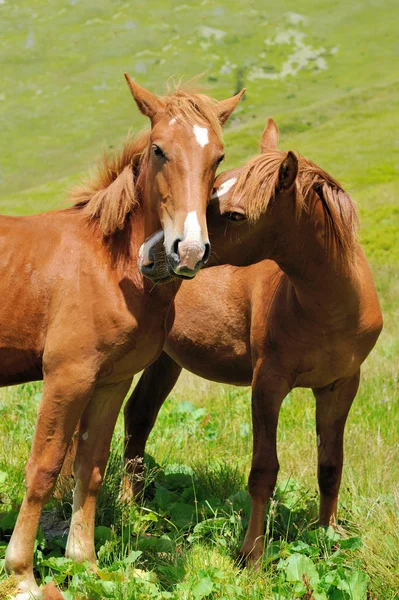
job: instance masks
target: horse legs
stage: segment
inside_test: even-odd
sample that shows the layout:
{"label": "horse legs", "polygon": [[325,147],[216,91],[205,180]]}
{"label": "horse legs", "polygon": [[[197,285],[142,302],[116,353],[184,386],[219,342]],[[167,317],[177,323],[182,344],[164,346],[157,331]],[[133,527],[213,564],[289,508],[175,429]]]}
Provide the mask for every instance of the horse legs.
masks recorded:
{"label": "horse legs", "polygon": [[325,389],[321,390],[313,390],[316,400],[316,421],[318,452],[318,478],[320,493],[320,507],[319,517],[321,526],[336,525],[338,492],[340,486],[343,462],[343,450],[344,430],[348,414],[358,389],[360,374],[360,370],[351,377]]}
{"label": "horse legs", "polygon": [[276,483],[279,466],[276,445],[276,436],[279,412],[283,400],[290,390],[287,381],[279,377],[274,376],[268,372],[263,372],[263,363],[259,369],[255,369],[252,387],[253,452],[252,463],[248,484],[251,501],[251,513],[248,528],[240,554],[246,559],[247,564],[258,568],[263,551],[264,517],[267,504],[273,492]]}
{"label": "horse legs", "polygon": [[76,484],[74,494],[72,519],[66,549],[66,556],[78,562],[89,560],[95,563],[94,532],[96,499],[100,490],[104,473],[108,459],[112,436],[117,418],[122,404],[131,384],[132,378],[119,383],[100,387],[96,389],[80,420],[79,437],[74,468]]}
{"label": "horse legs", "polygon": [[75,459],[77,448],[79,433],[79,422],[76,427],[66,453],[65,457],[58,479],[56,487],[54,492],[54,496],[57,500],[62,501],[66,493],[70,491],[72,487],[74,479],[73,472],[73,466]]}
{"label": "horse legs", "polygon": [[124,479],[123,486],[123,495],[125,499],[131,498],[132,490],[135,498],[139,498],[143,491],[144,479],[144,469],[143,462],[145,446],[149,435],[152,429],[161,406],[173,388],[181,372],[182,368],[163,351],[156,361],[146,368],[127,403],[124,410],[125,428],[125,464],[127,474]]}
{"label": "horse legs", "polygon": [[25,473],[26,483],[26,491],[16,524],[6,554],[5,567],[8,572],[14,574],[20,579],[17,598],[20,600],[41,597],[41,593],[35,581],[33,573],[33,560],[34,544],[41,512],[52,493],[69,443],[79,418],[93,391],[93,374],[87,369],[79,369],[75,366],[71,373],[69,368],[60,369],[56,376],[45,376],[42,400],[40,404],[32,446]]}

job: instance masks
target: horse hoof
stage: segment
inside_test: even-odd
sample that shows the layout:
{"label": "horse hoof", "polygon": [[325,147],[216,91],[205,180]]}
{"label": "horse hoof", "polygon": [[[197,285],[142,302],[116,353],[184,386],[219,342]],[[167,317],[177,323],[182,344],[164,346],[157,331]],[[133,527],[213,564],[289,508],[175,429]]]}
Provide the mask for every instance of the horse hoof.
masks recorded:
{"label": "horse hoof", "polygon": [[[16,581],[14,589],[16,591],[9,591],[10,595],[6,597],[11,599],[9,600],[42,600],[43,598],[42,590],[37,586],[36,582],[33,577],[29,577],[25,579],[20,579]],[[15,576],[11,575],[10,580]]]}

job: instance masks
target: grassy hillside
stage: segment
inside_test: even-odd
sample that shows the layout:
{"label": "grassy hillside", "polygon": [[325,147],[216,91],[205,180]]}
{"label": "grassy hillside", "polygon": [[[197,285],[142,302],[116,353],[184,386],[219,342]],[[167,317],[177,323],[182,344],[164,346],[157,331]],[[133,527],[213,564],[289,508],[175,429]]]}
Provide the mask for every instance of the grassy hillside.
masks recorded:
{"label": "grassy hillside", "polygon": [[[385,320],[384,332],[363,370],[363,381],[347,425],[345,468],[340,501],[340,519],[347,542],[314,529],[316,493],[316,452],[313,403],[307,391],[296,390],[284,403],[279,430],[280,484],[267,519],[268,552],[260,575],[238,570],[234,560],[248,516],[245,483],[251,455],[250,391],[209,384],[186,374],[162,410],[148,449],[156,461],[145,511],[121,506],[117,499],[121,468],[121,425],[115,437],[113,456],[98,513],[99,573],[82,572],[61,558],[63,541],[39,537],[36,559],[38,575],[69,584],[68,598],[271,598],[280,600],[310,597],[301,575],[304,569],[312,581],[314,600],[399,599],[399,497],[398,318],[399,204],[398,109],[399,79],[396,64],[399,48],[397,32],[398,4],[392,0],[351,3],[342,1],[224,2],[182,0],[137,2],[78,0],[32,0],[18,3],[0,0],[0,212],[11,214],[33,213],[63,206],[69,186],[87,172],[105,148],[117,147],[129,133],[148,125],[135,107],[122,76],[125,69],[141,84],[160,94],[170,77],[203,75],[202,82],[209,93],[220,100],[246,85],[247,95],[226,129],[227,169],[254,154],[267,116],[274,116],[280,128],[281,148],[294,149],[317,162],[345,185],[358,203],[361,220],[360,236],[376,277]],[[41,384],[4,389],[0,396],[0,600],[7,594],[2,558],[23,491],[23,471],[31,440]],[[69,514],[68,498],[50,504],[58,519]]]}

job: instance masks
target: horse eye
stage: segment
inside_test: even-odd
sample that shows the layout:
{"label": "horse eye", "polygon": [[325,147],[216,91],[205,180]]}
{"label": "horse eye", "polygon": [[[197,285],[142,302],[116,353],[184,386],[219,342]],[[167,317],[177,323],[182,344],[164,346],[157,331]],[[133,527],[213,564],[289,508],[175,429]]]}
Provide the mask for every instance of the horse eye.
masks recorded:
{"label": "horse eye", "polygon": [[244,214],[236,212],[229,212],[224,215],[228,220],[236,222],[245,220],[246,218],[246,216]]}
{"label": "horse eye", "polygon": [[225,155],[224,154],[222,155],[217,159],[215,165],[216,163],[216,166],[220,165],[223,160],[225,159]]}
{"label": "horse eye", "polygon": [[155,144],[152,145],[154,154],[157,158],[166,158],[166,157],[163,151],[160,147]]}

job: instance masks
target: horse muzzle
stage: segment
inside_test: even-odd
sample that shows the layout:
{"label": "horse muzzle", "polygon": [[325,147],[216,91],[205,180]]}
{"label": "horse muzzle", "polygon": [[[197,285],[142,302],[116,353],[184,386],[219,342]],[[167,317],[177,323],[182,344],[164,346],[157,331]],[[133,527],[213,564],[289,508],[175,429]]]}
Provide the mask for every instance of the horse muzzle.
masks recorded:
{"label": "horse muzzle", "polygon": [[138,261],[138,266],[140,271],[143,275],[157,284],[170,282],[173,277],[170,273],[167,264],[163,246],[164,235],[162,230],[161,229],[145,240],[144,244],[140,247]]}
{"label": "horse muzzle", "polygon": [[183,242],[177,239],[172,246],[171,251],[166,254],[166,261],[169,273],[174,276],[184,279],[192,279],[197,273],[206,263],[210,254],[210,246],[209,242],[203,244],[201,243]]}

